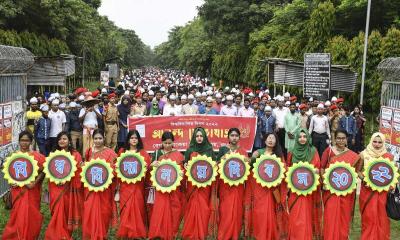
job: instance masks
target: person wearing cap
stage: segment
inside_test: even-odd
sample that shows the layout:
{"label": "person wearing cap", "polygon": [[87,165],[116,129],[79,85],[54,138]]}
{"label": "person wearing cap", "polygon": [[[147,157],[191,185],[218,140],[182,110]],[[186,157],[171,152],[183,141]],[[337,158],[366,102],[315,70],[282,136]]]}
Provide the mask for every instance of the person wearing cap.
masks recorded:
{"label": "person wearing cap", "polygon": [[194,96],[191,94],[189,94],[188,99],[188,103],[182,106],[182,113],[183,115],[187,115],[198,114],[199,112],[198,106],[194,104]]}
{"label": "person wearing cap", "polygon": [[[259,140],[258,149],[265,147],[265,142],[261,141],[263,140],[263,136],[273,133],[274,133],[275,129],[275,122],[276,122],[275,118],[272,114],[272,110],[271,106],[266,106],[264,109],[264,116],[260,119],[262,120],[260,125],[261,131],[261,135]],[[258,125],[257,128],[259,127]]]}
{"label": "person wearing cap", "polygon": [[347,132],[347,146],[350,150],[354,151],[355,139],[357,132],[357,126],[355,118],[350,114],[350,109],[348,106],[344,106],[343,108],[345,112],[345,115],[340,118],[339,123],[339,128]]}
{"label": "person wearing cap", "polygon": [[309,115],[308,117],[306,113],[307,109],[307,105],[303,103],[299,105],[300,115],[299,114],[300,122],[300,128],[308,129],[309,121]]}
{"label": "person wearing cap", "polygon": [[81,109],[79,115],[79,119],[82,125],[83,125],[82,144],[82,154],[86,154],[87,150],[91,148],[93,145],[93,141],[92,134],[94,130],[98,128],[99,124],[98,123],[98,118],[102,120],[102,116],[98,109],[93,106],[89,106],[91,107],[85,107]]}
{"label": "person wearing cap", "polygon": [[166,116],[177,116],[181,114],[182,109],[176,105],[176,96],[173,94],[172,93],[169,97],[169,103],[164,106],[163,115]]}
{"label": "person wearing cap", "polygon": [[204,109],[205,109],[204,112],[205,115],[219,115],[219,113],[213,106],[213,102],[214,102],[212,97],[210,96],[208,97],[207,97],[206,101],[206,105]]}
{"label": "person wearing cap", "polygon": [[290,94],[291,93],[287,92],[285,94],[284,92],[283,98],[284,96],[284,100],[282,101],[286,102],[289,101],[290,103]]}
{"label": "person wearing cap", "polygon": [[251,99],[248,98],[244,99],[244,105],[241,107],[240,108],[238,112],[238,116],[245,117],[255,117],[255,113],[253,108],[250,107],[250,100]]}
{"label": "person wearing cap", "polygon": [[222,102],[222,94],[218,92],[217,94],[216,92],[215,98],[215,102],[213,104],[213,108],[214,108],[219,112],[220,112],[223,105]]}
{"label": "person wearing cap", "polygon": [[329,120],[327,116],[323,115],[324,111],[324,106],[321,102],[317,107],[317,115],[312,116],[310,121],[309,132],[312,138],[312,143],[316,148],[318,152],[320,157],[321,157],[323,152],[328,146],[330,142],[331,136],[330,128],[329,124]]}
{"label": "person wearing cap", "polygon": [[139,116],[145,116],[147,111],[146,106],[147,105],[143,104],[141,95],[137,93],[135,95],[135,104],[132,104],[131,109],[130,116],[134,117],[134,116],[138,117]]}
{"label": "person wearing cap", "polygon": [[234,106],[233,105],[233,97],[232,95],[228,95],[226,98],[226,105],[225,105],[221,108],[220,115],[233,116],[237,116],[238,111],[236,107]]}
{"label": "person wearing cap", "polygon": [[289,110],[290,110],[285,116],[284,122],[285,134],[285,147],[288,152],[292,152],[294,145],[296,141],[295,136],[300,126],[301,121],[299,115],[296,111],[296,107],[295,103],[290,103]]}
{"label": "person wearing cap", "polygon": [[183,106],[187,104],[188,103],[186,94],[183,94],[180,98],[182,107],[183,109]]}
{"label": "person wearing cap", "polygon": [[39,152],[45,156],[48,156],[51,150],[50,136],[51,122],[50,118],[49,117],[49,106],[47,105],[42,105],[41,110],[41,116],[37,121],[35,124],[34,131],[34,137],[39,149]]}
{"label": "person wearing cap", "polygon": [[287,152],[285,148],[284,149],[285,143],[285,127],[284,125],[285,117],[289,110],[285,107],[284,106],[283,98],[284,97],[281,96],[277,97],[277,106],[274,110],[273,108],[273,113],[272,113],[276,120],[276,126],[275,124],[276,129],[275,132],[277,133],[279,140],[279,142],[282,147],[283,153],[284,151],[284,156],[286,157]]}
{"label": "person wearing cap", "polygon": [[339,122],[340,118],[339,111],[338,107],[336,105],[332,105],[330,108],[331,115],[329,117],[330,124],[331,130],[331,142],[332,146],[335,146],[336,142],[335,138],[335,134],[334,134],[339,128]]}
{"label": "person wearing cap", "polygon": [[82,147],[82,133],[83,129],[79,119],[79,111],[81,110],[78,110],[76,102],[70,102],[69,106],[70,110],[69,111],[66,115],[67,119],[66,126],[66,131],[70,133],[71,137],[71,140],[73,148],[79,151],[81,151]]}
{"label": "person wearing cap", "polygon": [[56,99],[52,101],[51,106],[51,110],[49,113],[49,118],[51,122],[50,134],[49,134],[51,146],[53,146],[58,143],[56,143],[56,139],[57,135],[65,129],[66,120],[66,116],[64,112],[59,109],[59,101],[60,100]]}
{"label": "person wearing cap", "polygon": [[105,106],[102,114],[103,116],[104,127],[105,137],[105,146],[113,150],[115,150],[117,144],[119,125],[119,112],[115,103],[116,103],[116,98],[115,94],[110,94],[109,97],[109,103]]}
{"label": "person wearing cap", "polygon": [[[26,121],[27,130],[33,134],[33,135],[35,134],[34,132],[35,124],[42,115],[42,112],[39,110],[38,105],[38,100],[36,97],[32,97],[30,100],[30,109],[26,114],[27,123]],[[36,146],[35,139],[32,143],[32,145],[34,148],[34,150]]]}

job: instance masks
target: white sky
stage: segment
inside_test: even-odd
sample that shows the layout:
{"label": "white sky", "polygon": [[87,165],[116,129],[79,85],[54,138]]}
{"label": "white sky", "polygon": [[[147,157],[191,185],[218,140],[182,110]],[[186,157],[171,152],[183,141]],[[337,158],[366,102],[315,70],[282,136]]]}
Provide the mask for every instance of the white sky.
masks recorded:
{"label": "white sky", "polygon": [[149,45],[153,48],[168,39],[168,31],[175,26],[182,26],[189,21],[191,21],[197,15],[197,11],[196,7],[202,5],[203,0],[102,0],[102,5],[98,10],[101,15],[105,15],[119,27],[121,28],[134,30],[136,33],[146,45]]}

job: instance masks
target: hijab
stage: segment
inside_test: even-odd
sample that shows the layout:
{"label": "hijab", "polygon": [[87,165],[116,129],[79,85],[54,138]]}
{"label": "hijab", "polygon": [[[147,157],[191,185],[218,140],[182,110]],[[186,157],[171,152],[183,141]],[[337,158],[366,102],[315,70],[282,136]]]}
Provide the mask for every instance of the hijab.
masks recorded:
{"label": "hijab", "polygon": [[[205,155],[213,158],[213,150],[212,145],[209,141],[207,135],[203,127],[196,127],[193,132],[189,147],[185,153],[185,162],[189,161],[191,153],[196,152],[202,155]],[[200,131],[203,137],[203,140],[201,144],[197,143],[196,138],[196,134]]]}
{"label": "hijab", "polygon": [[[362,153],[364,157],[365,162],[367,162],[372,159],[381,157],[382,156],[386,153],[387,153],[387,149],[386,149],[384,144],[385,142],[385,135],[379,132],[376,132],[371,136],[370,141],[366,148]],[[381,148],[379,149],[375,149],[373,146],[373,141],[376,137],[380,137],[383,143]]]}
{"label": "hijab", "polygon": [[[314,146],[312,144],[311,137],[309,133],[306,129],[302,128],[300,128],[297,132],[295,138],[295,142],[294,147],[292,151],[292,163],[305,162],[310,162],[314,156],[315,150],[316,150]],[[307,142],[304,144],[300,144],[299,140],[300,134],[300,133],[304,133],[306,134]]]}
{"label": "hijab", "polygon": [[[130,113],[131,106],[132,102],[130,98],[131,97],[125,96],[121,98],[121,105],[120,103],[117,107],[119,114],[119,118],[125,121]],[[128,103],[126,104],[123,103],[125,99],[128,100]]]}
{"label": "hijab", "polygon": [[154,99],[151,103],[150,111],[150,115],[152,116],[155,115],[159,115],[159,105],[156,99]]}

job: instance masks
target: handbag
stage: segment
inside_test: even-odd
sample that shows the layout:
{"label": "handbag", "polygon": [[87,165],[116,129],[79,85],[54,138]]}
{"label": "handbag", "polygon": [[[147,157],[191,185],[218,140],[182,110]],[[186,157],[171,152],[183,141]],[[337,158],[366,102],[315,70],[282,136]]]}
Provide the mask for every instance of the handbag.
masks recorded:
{"label": "handbag", "polygon": [[387,216],[392,219],[398,221],[400,220],[400,195],[399,184],[397,184],[395,189],[393,191],[389,191],[387,196],[387,200],[386,207]]}

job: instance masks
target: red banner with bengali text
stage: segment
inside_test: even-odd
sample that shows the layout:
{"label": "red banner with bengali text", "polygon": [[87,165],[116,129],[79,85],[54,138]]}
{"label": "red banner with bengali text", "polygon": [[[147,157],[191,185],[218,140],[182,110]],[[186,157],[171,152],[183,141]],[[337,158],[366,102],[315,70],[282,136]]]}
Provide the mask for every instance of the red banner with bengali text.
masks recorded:
{"label": "red banner with bengali text", "polygon": [[239,129],[241,133],[240,141],[239,145],[249,152],[252,150],[254,139],[255,139],[257,118],[255,117],[240,117],[230,116],[208,115],[185,115],[181,116],[160,116],[134,117],[128,118],[128,130],[136,129],[141,136],[144,144],[144,148],[146,151],[153,152],[161,147],[161,137],[164,131],[171,131],[174,135],[175,139],[174,144],[174,148],[180,151],[184,151],[188,148],[193,131],[197,127],[203,127],[206,131],[209,141],[212,143],[214,150],[218,150],[220,147],[228,144],[228,133],[229,129],[234,127]]}

